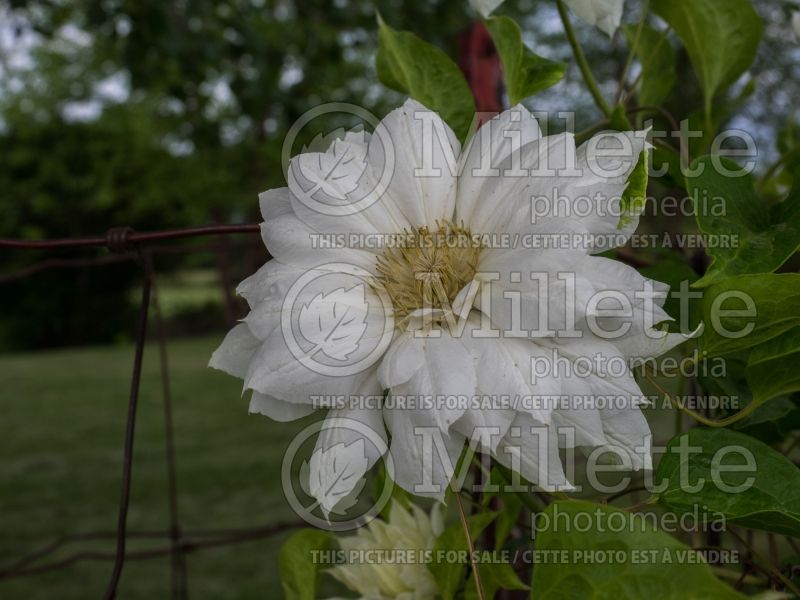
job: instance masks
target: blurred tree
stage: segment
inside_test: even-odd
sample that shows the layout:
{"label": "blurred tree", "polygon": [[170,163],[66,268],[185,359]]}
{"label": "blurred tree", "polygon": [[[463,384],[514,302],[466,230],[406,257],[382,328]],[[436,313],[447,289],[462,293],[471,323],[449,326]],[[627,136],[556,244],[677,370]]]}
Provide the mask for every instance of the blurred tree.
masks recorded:
{"label": "blurred tree", "polygon": [[[78,0],[71,2],[0,0],[0,183],[0,235],[50,236],[95,233],[121,223],[143,228],[258,219],[256,193],[285,183],[279,152],[288,127],[307,110],[327,101],[353,102],[381,116],[399,103],[400,97],[378,85],[372,62],[376,46],[376,10],[396,29],[411,30],[456,57],[458,36],[477,18],[465,2],[379,0]],[[792,48],[797,43],[786,21],[785,7],[759,0],[754,4],[768,24],[755,69],[760,74],[756,93],[733,105],[725,121],[755,133],[763,154],[772,151],[771,133],[784,126],[800,81]],[[498,11],[519,18],[532,50],[551,59],[573,62],[552,0],[509,0]],[[628,47],[620,33],[612,41],[593,28],[576,21],[576,28],[605,95],[612,99]],[[599,119],[573,63],[563,83],[534,98],[530,106],[537,110],[577,110],[576,129],[583,129]],[[701,105],[697,85],[685,54],[678,53],[678,82],[666,104],[679,119],[688,116]],[[120,329],[110,323],[104,335],[83,327],[66,327],[18,340],[27,345],[111,339]],[[28,282],[2,290],[3,319],[19,324],[21,312],[42,323],[49,313],[35,314],[32,303],[11,311]],[[295,143],[295,154],[316,135],[353,124],[332,117],[318,122]],[[262,255],[242,258],[224,268],[233,277],[252,270]],[[115,283],[118,295],[105,291],[110,307],[122,306],[134,278]],[[30,255],[5,253],[1,270],[5,271],[31,260]],[[52,285],[49,292],[56,304],[74,292]],[[638,4],[627,2],[626,22],[637,19]],[[564,122],[552,116],[551,131],[564,129]],[[61,319],[80,322],[62,310]],[[56,276],[49,272],[41,278],[52,283]],[[744,89],[741,83],[731,91],[734,96]]]}
{"label": "blurred tree", "polygon": [[[0,144],[0,236],[49,237],[103,232],[112,225],[128,224],[141,229],[258,219],[257,192],[284,184],[280,155],[282,140],[291,123],[309,109],[325,101],[353,102],[381,116],[398,100],[371,77],[376,7],[372,2],[283,1],[88,1],[60,4],[47,1],[13,2],[0,3],[14,55],[30,55],[29,63],[14,69],[12,60],[3,60],[0,81]],[[136,281],[136,271],[115,266],[80,274],[77,288],[75,274],[50,272],[2,288],[0,327],[0,344],[29,347],[107,341],[130,328],[129,291]],[[398,27],[414,29],[454,54],[457,31],[467,26],[470,18],[462,5],[440,1],[406,6],[385,1],[379,10]],[[233,279],[256,265],[228,265],[223,241],[219,261],[226,291],[232,293]],[[317,133],[353,124],[330,119],[298,140],[295,153]],[[2,258],[4,272],[42,257],[19,253]]]}

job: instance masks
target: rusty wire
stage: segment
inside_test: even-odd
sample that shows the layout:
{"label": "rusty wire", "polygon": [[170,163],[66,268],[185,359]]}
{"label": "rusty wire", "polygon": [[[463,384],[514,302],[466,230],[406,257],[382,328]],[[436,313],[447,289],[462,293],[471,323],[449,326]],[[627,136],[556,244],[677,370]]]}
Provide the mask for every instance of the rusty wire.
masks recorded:
{"label": "rusty wire", "polygon": [[[116,539],[117,531],[91,533],[73,534],[59,538],[45,547],[22,558],[8,567],[0,569],[0,580],[37,575],[42,573],[60,570],[82,561],[116,561],[116,553],[91,551],[76,552],[58,560],[54,560],[43,564],[34,564],[59,550],[71,542],[101,539]],[[306,523],[300,521],[252,527],[230,529],[185,531],[178,550],[183,554],[198,550],[260,540],[302,526]],[[171,541],[170,544],[132,551],[126,551],[125,560],[143,560],[157,558],[173,554],[176,548]],[[171,538],[172,533],[171,529],[154,531],[128,531],[126,537],[143,539],[164,538]]]}
{"label": "rusty wire", "polygon": [[113,251],[120,251],[127,246],[132,247],[162,241],[169,241],[209,235],[225,235],[247,233],[260,233],[260,224],[238,224],[236,225],[210,225],[178,229],[163,230],[147,232],[137,232],[129,227],[116,227],[108,230],[107,234],[103,236],[77,237],[45,240],[34,240],[7,238],[0,238],[0,248],[31,249],[56,249],[105,247]]}
{"label": "rusty wire", "polygon": [[[161,312],[156,283],[153,278],[152,285],[152,305],[159,350],[159,363],[163,402],[165,442],[165,457],[167,468],[168,492],[168,505],[170,517],[170,536],[172,545],[171,562],[171,587],[173,600],[188,600],[188,581],[184,553],[180,550],[181,538],[181,530],[179,520],[177,497],[177,482],[171,388],[170,384],[166,334]],[[150,273],[154,273],[153,259],[151,252],[146,252],[147,269]]]}
{"label": "rusty wire", "polygon": [[[111,576],[104,595],[107,600],[111,600],[115,597],[125,558],[127,519],[129,505],[133,455],[133,449],[140,382],[147,328],[148,310],[150,303],[152,279],[152,274],[148,260],[142,260],[144,271],[140,309],[138,317],[137,336],[126,423],[123,452],[123,472],[118,517],[115,561]],[[147,251],[142,249],[142,259]]]}
{"label": "rusty wire", "polygon": [[[138,256],[136,252],[129,251],[120,253],[78,258],[49,258],[38,261],[16,270],[0,274],[0,285],[17,281],[44,270],[59,268],[66,269],[79,269],[112,265],[124,262],[136,261]],[[148,243],[147,247],[151,254],[155,256],[175,254],[209,252],[216,251],[220,247],[212,243],[191,245],[192,246]],[[7,243],[10,249],[10,239],[0,240]],[[264,250],[263,244],[259,246]]]}
{"label": "rusty wire", "polygon": [[[113,227],[105,235],[44,240],[33,240],[0,238],[0,248],[23,250],[59,250],[89,248],[106,248],[114,254],[99,257],[73,259],[51,258],[35,263],[15,272],[0,275],[0,284],[23,278],[52,267],[85,268],[117,264],[135,259],[142,268],[143,280],[124,439],[121,484],[117,526],[115,532],[79,533],[62,537],[6,567],[0,567],[0,580],[33,575],[66,568],[77,562],[90,560],[113,561],[112,572],[103,596],[107,600],[115,599],[121,574],[126,560],[138,560],[167,556],[171,556],[171,597],[177,600],[188,599],[188,589],[185,554],[198,549],[239,543],[264,538],[297,526],[299,523],[283,523],[258,527],[222,530],[183,531],[180,525],[177,500],[177,485],[174,431],[165,328],[158,303],[153,254],[171,251],[155,244],[198,237],[240,234],[256,234],[260,232],[259,224],[214,225],[146,232],[138,232],[129,227]],[[127,525],[139,391],[148,323],[148,311],[152,305],[158,340],[164,416],[165,453],[168,481],[167,491],[170,526],[166,531],[128,531]],[[92,539],[116,539],[116,552],[76,552],[62,559],[43,563],[41,561],[71,542]],[[125,549],[128,538],[168,538],[169,545],[133,551]]]}

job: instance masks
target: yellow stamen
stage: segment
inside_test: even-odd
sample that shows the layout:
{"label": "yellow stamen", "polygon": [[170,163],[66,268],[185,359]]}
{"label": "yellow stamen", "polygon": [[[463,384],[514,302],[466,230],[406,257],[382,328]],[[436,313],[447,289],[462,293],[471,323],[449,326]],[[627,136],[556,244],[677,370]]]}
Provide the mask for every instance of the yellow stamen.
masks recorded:
{"label": "yellow stamen", "polygon": [[449,309],[443,302],[451,303],[461,289],[472,281],[476,271],[481,245],[464,226],[445,221],[437,224],[437,230],[433,232],[426,227],[405,231],[395,236],[392,243],[377,260],[378,284],[382,286],[392,301],[396,316],[402,318],[420,308]]}

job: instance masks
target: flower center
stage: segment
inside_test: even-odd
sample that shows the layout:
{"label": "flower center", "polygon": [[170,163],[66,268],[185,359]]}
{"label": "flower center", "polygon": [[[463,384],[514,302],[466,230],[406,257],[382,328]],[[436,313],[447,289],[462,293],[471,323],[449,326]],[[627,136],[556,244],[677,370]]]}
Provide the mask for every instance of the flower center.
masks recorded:
{"label": "flower center", "polygon": [[405,231],[394,236],[393,241],[377,260],[378,281],[392,300],[396,316],[402,318],[418,309],[425,308],[449,310],[452,302],[460,290],[472,281],[476,271],[481,244],[480,240],[474,238],[468,229],[450,222],[437,223],[437,231],[432,231],[425,227]]}

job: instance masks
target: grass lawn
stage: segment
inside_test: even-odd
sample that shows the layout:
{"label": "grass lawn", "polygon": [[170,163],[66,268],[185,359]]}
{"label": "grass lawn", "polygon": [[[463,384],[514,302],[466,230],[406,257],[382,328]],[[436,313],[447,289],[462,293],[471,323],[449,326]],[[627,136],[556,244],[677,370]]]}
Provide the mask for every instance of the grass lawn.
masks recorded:
{"label": "grass lawn", "polygon": [[[0,567],[66,533],[115,530],[121,469],[121,453],[133,348],[126,346],[0,356]],[[180,516],[184,529],[242,527],[298,520],[284,498],[279,482],[280,462],[291,436],[309,421],[284,425],[247,413],[247,400],[240,398],[241,381],[205,367],[211,353],[223,336],[172,342],[169,347],[175,420]],[[129,530],[168,528],[163,425],[157,346],[147,345],[137,425]],[[280,598],[276,563],[278,550],[285,534],[264,540],[193,552],[187,557],[191,598]],[[100,599],[113,565],[109,562],[81,562],[62,571],[0,582],[0,599]],[[169,557],[125,563],[118,598],[169,598]],[[77,550],[113,552],[114,540],[77,542],[46,560],[60,559]],[[158,540],[130,541],[130,550],[164,545]]]}
{"label": "grass lawn", "polygon": [[[0,568],[66,533],[113,531],[116,525],[126,407],[133,355],[132,345],[0,356]],[[289,424],[276,423],[264,417],[248,415],[239,380],[205,367],[211,354],[223,337],[219,336],[172,342],[169,349],[176,435],[180,518],[184,529],[208,529],[255,526],[298,521],[284,497],[280,484],[280,464],[292,436],[316,417]],[[195,551],[187,556],[190,597],[196,599],[281,598],[276,556],[286,533],[266,539],[237,545]],[[150,344],[146,350],[137,429],[129,524],[130,531],[168,528],[162,405],[157,346]],[[60,571],[0,582],[0,599],[100,599],[111,571],[111,561],[80,562]],[[119,588],[119,599],[169,598],[170,583],[169,555],[154,560],[127,561]],[[77,551],[114,552],[114,539],[74,542],[46,560],[59,560]],[[670,438],[674,412],[662,409],[649,409],[648,417],[660,441]],[[322,577],[320,597],[342,596],[342,588],[329,577]],[[165,545],[161,540],[130,540],[129,551]]]}

